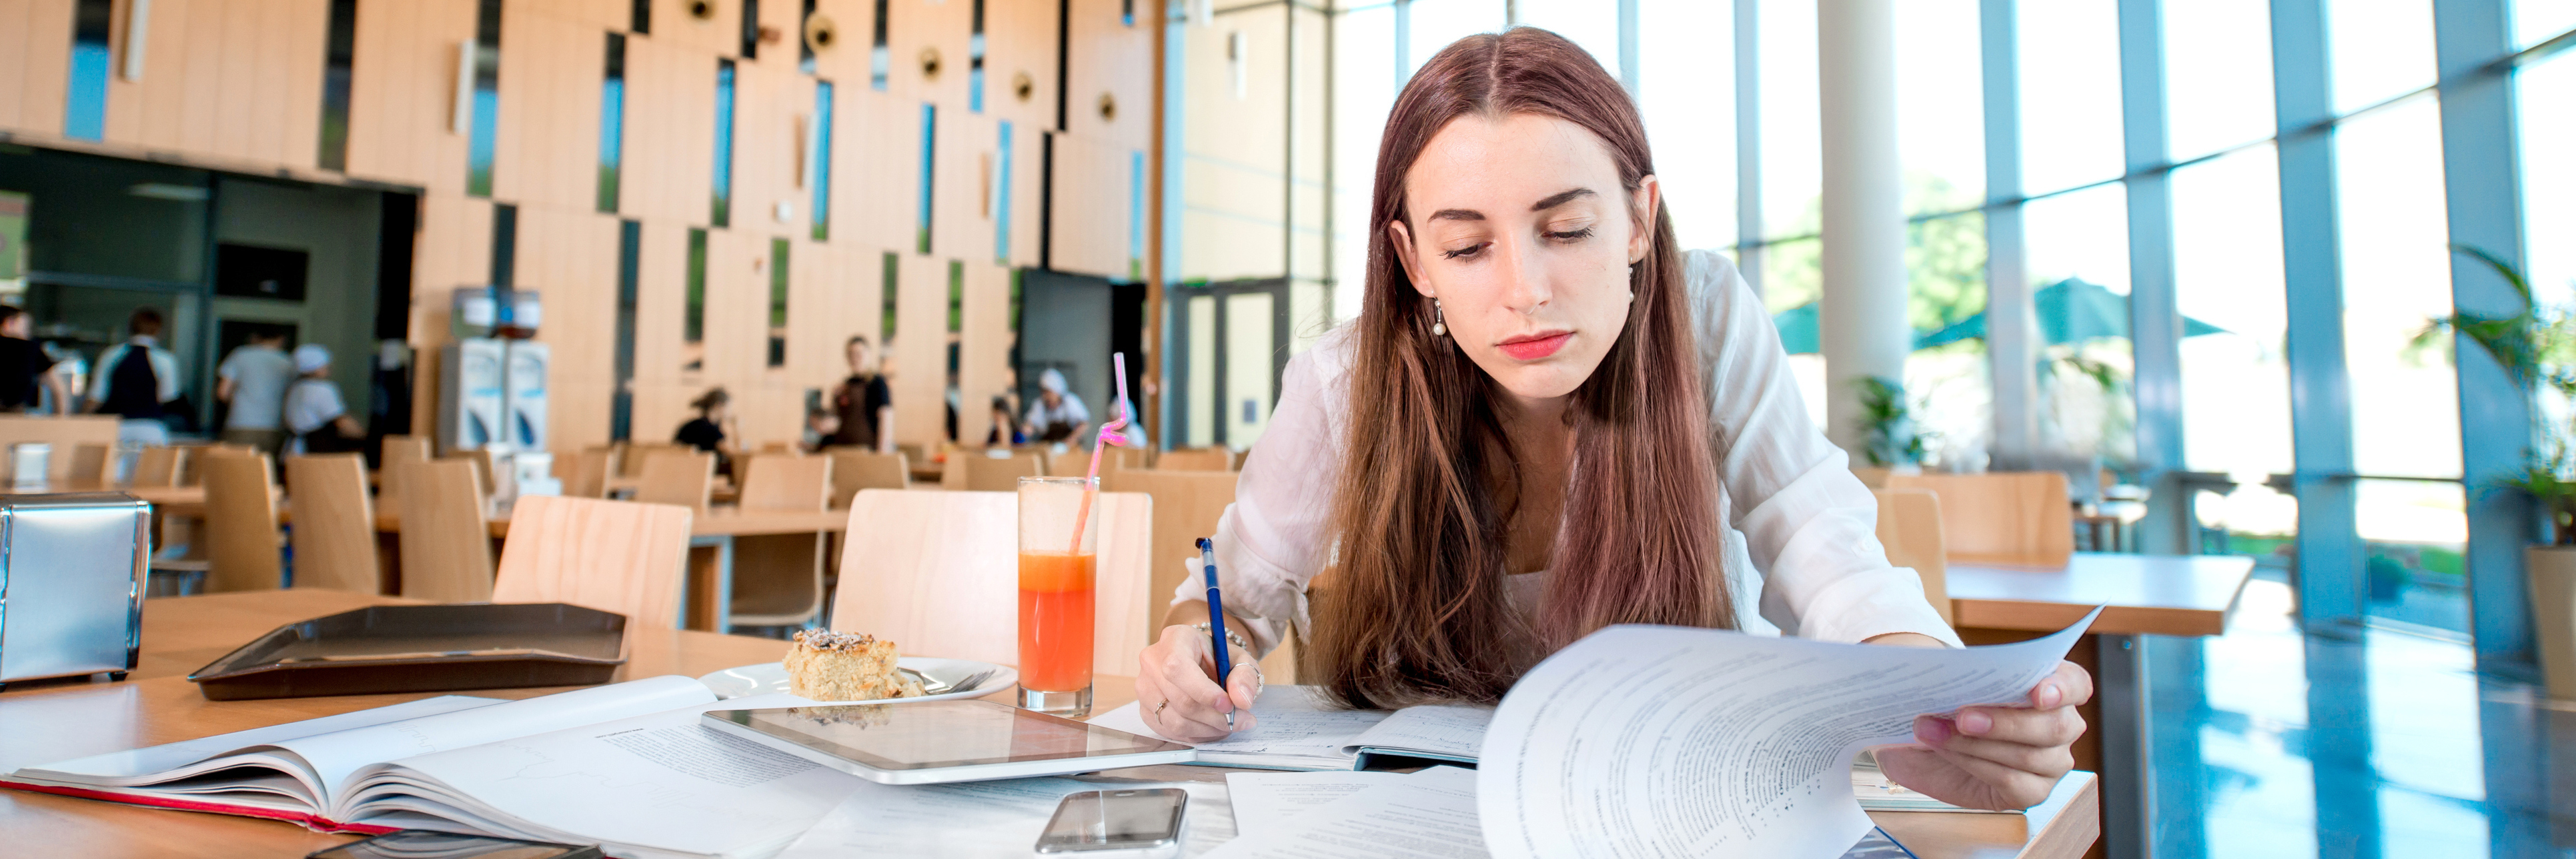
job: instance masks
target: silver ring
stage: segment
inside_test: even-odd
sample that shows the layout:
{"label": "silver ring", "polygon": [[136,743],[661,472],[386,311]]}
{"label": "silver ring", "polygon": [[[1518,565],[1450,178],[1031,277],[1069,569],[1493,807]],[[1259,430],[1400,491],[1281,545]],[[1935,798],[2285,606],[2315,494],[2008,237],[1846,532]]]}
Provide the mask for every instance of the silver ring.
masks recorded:
{"label": "silver ring", "polygon": [[1168,700],[1156,704],[1157,705],[1153,712],[1157,717],[1168,705]]}

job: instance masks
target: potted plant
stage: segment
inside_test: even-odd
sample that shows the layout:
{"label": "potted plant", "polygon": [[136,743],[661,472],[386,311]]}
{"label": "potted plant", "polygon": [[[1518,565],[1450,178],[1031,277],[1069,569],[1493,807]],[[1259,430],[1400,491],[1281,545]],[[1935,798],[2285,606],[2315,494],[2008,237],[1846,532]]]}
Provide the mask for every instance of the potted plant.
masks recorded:
{"label": "potted plant", "polygon": [[[2535,434],[2548,452],[2530,452],[2522,472],[2499,483],[2529,495],[2549,517],[2551,542],[2526,548],[2526,575],[2541,666],[2549,697],[2576,700],[2576,458],[2569,451],[2576,428],[2536,418]],[[2434,320],[2416,337],[2417,344],[2429,344],[2441,333],[2456,332],[2492,356],[2527,393],[2547,389],[2576,402],[2576,308],[2542,306],[2535,298],[2526,277],[2515,267],[2483,249],[2454,243],[2452,250],[2475,257],[2499,273],[2522,297],[2522,310],[2514,316],[2492,317],[2461,313]]]}
{"label": "potted plant", "polygon": [[1925,455],[1925,441],[1915,425],[1902,383],[1895,380],[1877,377],[1866,377],[1855,381],[1862,413],[1859,422],[1865,441],[1864,456],[1872,467],[1907,472],[1918,467]]}

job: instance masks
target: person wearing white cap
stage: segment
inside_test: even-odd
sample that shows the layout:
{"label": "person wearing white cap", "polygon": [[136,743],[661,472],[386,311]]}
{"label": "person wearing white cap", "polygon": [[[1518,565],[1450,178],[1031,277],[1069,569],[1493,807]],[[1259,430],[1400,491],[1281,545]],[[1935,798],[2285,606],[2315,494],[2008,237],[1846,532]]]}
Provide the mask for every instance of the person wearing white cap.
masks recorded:
{"label": "person wearing white cap", "polygon": [[286,427],[293,436],[290,452],[299,454],[340,452],[357,449],[366,432],[347,412],[339,389],[330,379],[331,355],[327,348],[319,344],[307,343],[296,348],[292,355],[299,377],[287,390],[283,411]]}
{"label": "person wearing white cap", "polygon": [[1066,378],[1057,369],[1049,368],[1042,372],[1039,379],[1041,395],[1027,406],[1024,433],[1032,439],[1049,443],[1068,442],[1078,444],[1090,421],[1087,409],[1079,397],[1068,390]]}

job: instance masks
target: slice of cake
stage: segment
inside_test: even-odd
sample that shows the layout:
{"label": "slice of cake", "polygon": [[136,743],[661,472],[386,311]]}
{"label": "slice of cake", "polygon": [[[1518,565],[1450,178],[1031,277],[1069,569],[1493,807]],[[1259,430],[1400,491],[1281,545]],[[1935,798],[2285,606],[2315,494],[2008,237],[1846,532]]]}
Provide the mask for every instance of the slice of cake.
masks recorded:
{"label": "slice of cake", "polygon": [[811,700],[836,702],[923,696],[924,691],[918,680],[897,670],[896,644],[867,635],[825,630],[808,630],[795,633],[794,643],[783,662],[789,678],[791,693]]}

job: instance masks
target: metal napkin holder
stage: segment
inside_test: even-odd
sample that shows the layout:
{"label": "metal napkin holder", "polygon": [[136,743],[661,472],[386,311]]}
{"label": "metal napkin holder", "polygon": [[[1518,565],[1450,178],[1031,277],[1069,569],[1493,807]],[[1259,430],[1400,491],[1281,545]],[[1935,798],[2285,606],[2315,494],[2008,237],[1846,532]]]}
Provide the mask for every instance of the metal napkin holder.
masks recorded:
{"label": "metal napkin holder", "polygon": [[10,682],[101,673],[121,681],[137,665],[142,606],[150,553],[150,504],[124,493],[73,493],[0,497],[0,690]]}

